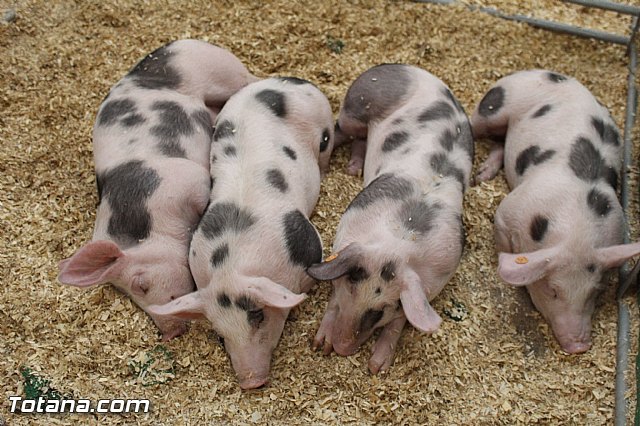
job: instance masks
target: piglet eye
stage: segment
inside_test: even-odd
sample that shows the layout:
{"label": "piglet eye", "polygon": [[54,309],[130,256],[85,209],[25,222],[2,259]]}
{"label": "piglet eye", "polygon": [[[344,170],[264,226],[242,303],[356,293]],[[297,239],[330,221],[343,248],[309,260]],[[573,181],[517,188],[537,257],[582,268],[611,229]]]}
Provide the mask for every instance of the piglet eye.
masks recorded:
{"label": "piglet eye", "polygon": [[349,270],[348,274],[348,278],[351,283],[357,283],[364,280],[368,278],[368,275],[366,271],[361,267],[354,267]]}
{"label": "piglet eye", "polygon": [[247,317],[248,321],[252,327],[257,328],[263,322],[264,318],[264,313],[262,309],[258,309],[256,310],[251,310],[247,312]]}

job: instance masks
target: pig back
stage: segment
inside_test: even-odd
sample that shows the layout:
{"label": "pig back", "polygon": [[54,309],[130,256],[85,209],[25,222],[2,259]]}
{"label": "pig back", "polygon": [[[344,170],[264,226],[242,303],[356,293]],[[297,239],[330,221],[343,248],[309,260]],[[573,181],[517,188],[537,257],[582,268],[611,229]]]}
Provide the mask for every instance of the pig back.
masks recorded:
{"label": "pig back", "polygon": [[171,158],[187,159],[207,169],[211,137],[213,129],[209,112],[203,103],[194,98],[172,91],[147,90],[136,87],[130,80],[126,79],[113,88],[99,109],[93,132],[95,166],[98,173],[114,167],[125,161]]}
{"label": "pig back", "polygon": [[263,211],[278,211],[287,206],[298,209],[307,216],[311,213],[319,195],[320,177],[318,162],[320,147],[330,135],[332,121],[330,108],[326,99],[314,86],[308,83],[292,82],[288,79],[278,79],[274,78],[249,85],[231,98],[217,119],[211,153],[211,171],[214,184],[212,191],[212,199],[229,198],[242,204],[259,205]]}

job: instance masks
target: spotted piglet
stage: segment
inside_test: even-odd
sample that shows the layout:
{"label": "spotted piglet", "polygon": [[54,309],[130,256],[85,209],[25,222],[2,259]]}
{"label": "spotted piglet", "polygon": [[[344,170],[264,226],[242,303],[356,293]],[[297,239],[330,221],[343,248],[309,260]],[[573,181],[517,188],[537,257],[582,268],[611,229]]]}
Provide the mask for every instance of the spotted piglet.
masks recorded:
{"label": "spotted piglet", "polygon": [[338,121],[341,136],[361,141],[366,149],[364,160],[364,188],[349,205],[338,226],[333,248],[335,254],[308,269],[309,274],[318,280],[332,280],[334,291],[312,346],[328,354],[333,349],[340,355],[351,355],[379,328],[383,328],[373,348],[368,368],[374,374],[389,367],[393,360],[395,349],[406,320],[423,332],[432,333],[440,327],[441,319],[430,304],[455,272],[461,258],[464,242],[464,234],[461,217],[463,192],[467,186],[472,164],[473,143],[466,113],[451,92],[439,79],[419,68],[399,63],[375,66],[359,76],[348,90]]}
{"label": "spotted piglet", "polygon": [[607,109],[599,103],[585,87],[573,78],[543,70],[519,71],[501,79],[488,91],[472,115],[471,122],[475,138],[491,137],[498,139],[506,137],[504,144],[496,144],[482,168],[477,180],[482,181],[495,176],[504,161],[506,177],[512,190],[498,207],[495,218],[495,235],[499,258],[499,274],[506,282],[515,286],[526,286],[534,304],[550,324],[561,347],[566,353],[583,353],[591,347],[591,320],[596,299],[606,281],[605,271],[620,265],[640,251],[640,244],[622,245],[623,212],[616,196],[621,160],[621,143],[618,130]]}
{"label": "spotted piglet", "polygon": [[307,267],[322,260],[322,246],[318,233],[308,218],[318,200],[320,185],[319,162],[327,162],[333,145],[332,113],[327,98],[313,85],[298,78],[271,78],[248,86],[231,98],[217,119],[211,158],[211,173],[213,182],[211,201],[192,239],[189,261],[198,290],[163,306],[152,307],[155,314],[188,319],[207,318],[223,340],[242,389],[258,388],[267,383],[272,352],[277,345],[290,309],[299,304],[314,282],[304,271]]}
{"label": "spotted piglet", "polygon": [[[146,311],[149,305],[164,303],[195,290],[187,259],[190,237],[208,202],[210,185],[209,156],[214,119],[222,106],[232,94],[255,79],[235,56],[221,48],[197,40],[179,40],[160,48],[147,56],[113,87],[99,109],[93,133],[95,163],[99,202],[92,240],[59,265],[59,282],[83,288],[109,282],[131,297],[136,304]],[[166,340],[183,333],[186,329],[184,321],[166,320],[150,314]]]}

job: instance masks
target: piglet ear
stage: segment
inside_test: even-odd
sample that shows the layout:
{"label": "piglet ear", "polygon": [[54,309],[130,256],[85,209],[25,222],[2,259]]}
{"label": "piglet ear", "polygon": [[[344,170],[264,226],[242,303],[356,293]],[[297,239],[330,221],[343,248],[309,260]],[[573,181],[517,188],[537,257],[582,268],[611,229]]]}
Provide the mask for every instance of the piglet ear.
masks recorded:
{"label": "piglet ear", "polygon": [[432,333],[437,331],[442,321],[440,317],[430,304],[428,299],[422,286],[422,282],[417,274],[411,270],[407,270],[402,274],[401,281],[401,288],[400,297],[404,313],[410,323],[416,328],[426,333]]}
{"label": "piglet ear", "polygon": [[362,247],[360,244],[353,242],[337,253],[330,255],[324,262],[311,265],[307,270],[308,275],[317,280],[327,281],[335,279],[347,273],[351,267],[357,265],[364,255]]}
{"label": "piglet ear", "polygon": [[305,299],[306,295],[293,293],[287,288],[264,277],[248,277],[244,279],[248,294],[267,306],[278,308],[292,308],[300,303]]}
{"label": "piglet ear", "polygon": [[196,292],[189,293],[163,305],[151,305],[146,308],[146,311],[151,315],[172,317],[187,320],[192,320],[205,318],[205,307],[204,305],[201,291],[194,291]]}
{"label": "piglet ear", "polygon": [[598,262],[606,269],[608,269],[621,266],[625,261],[636,255],[640,254],[640,242],[635,243],[618,245],[597,249],[597,254]]}
{"label": "piglet ear", "polygon": [[557,258],[559,251],[559,247],[550,247],[552,248],[543,249],[532,252],[512,254],[503,252],[499,253],[499,260],[498,273],[503,280],[508,283],[515,286],[525,286],[533,283],[537,281],[547,274],[557,263]]}
{"label": "piglet ear", "polygon": [[81,287],[85,287],[105,283],[119,276],[122,268],[122,260],[125,255],[114,242],[105,240],[100,240],[88,243],[80,249],[71,257],[60,262],[58,279],[61,283]]}

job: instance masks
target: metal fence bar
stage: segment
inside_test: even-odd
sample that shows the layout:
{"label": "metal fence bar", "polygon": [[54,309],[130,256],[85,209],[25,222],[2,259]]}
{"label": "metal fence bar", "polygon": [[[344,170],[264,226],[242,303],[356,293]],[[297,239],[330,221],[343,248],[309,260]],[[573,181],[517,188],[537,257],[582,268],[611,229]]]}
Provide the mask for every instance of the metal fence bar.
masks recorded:
{"label": "metal fence bar", "polygon": [[611,1],[601,0],[563,0],[566,2],[573,3],[579,5],[590,7],[594,7],[598,8],[636,16],[640,15],[640,7],[638,7],[626,4],[623,4]]}
{"label": "metal fence bar", "polygon": [[630,41],[630,37],[610,33],[602,31],[578,27],[571,25],[527,16],[518,14],[514,15],[509,15],[492,8],[481,7],[478,10],[503,19],[512,20],[522,22],[541,28],[553,31],[589,38],[593,38],[612,43],[624,45],[628,45]]}
{"label": "metal fence bar", "polygon": [[[479,7],[467,5],[470,10],[478,10],[484,13],[504,19],[526,23],[533,26],[557,32],[565,33],[582,37],[597,39],[603,41],[627,46],[630,42],[630,37],[620,35],[597,30],[589,29],[542,19],[527,16],[519,14],[513,15],[506,14],[494,8],[486,7]],[[428,3],[444,5],[456,4],[457,0],[413,0],[414,2],[423,3]]]}
{"label": "metal fence bar", "polygon": [[[618,322],[616,356],[615,397],[615,426],[622,426],[626,425],[627,401],[625,396],[627,389],[625,377],[628,366],[628,358],[630,347],[630,307],[624,300],[624,296],[631,283],[627,278],[629,270],[624,265],[619,272],[619,285],[616,296],[618,311]],[[632,33],[628,47],[629,62],[627,82],[626,116],[624,125],[623,142],[623,172],[621,176],[621,202],[625,218],[624,243],[629,243],[630,235],[628,227],[627,213],[629,204],[629,186],[628,169],[631,163],[632,155],[632,136],[637,106],[637,89],[635,83],[637,64],[637,54],[634,37],[638,29],[639,20],[636,16],[632,25]],[[635,423],[640,422],[636,395],[636,402]],[[636,363],[636,375],[640,366]]]}

